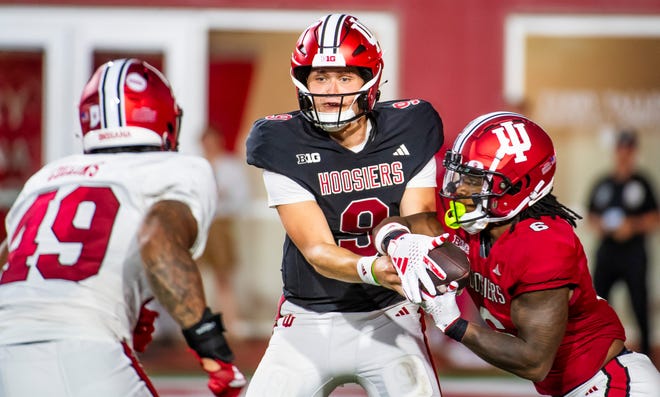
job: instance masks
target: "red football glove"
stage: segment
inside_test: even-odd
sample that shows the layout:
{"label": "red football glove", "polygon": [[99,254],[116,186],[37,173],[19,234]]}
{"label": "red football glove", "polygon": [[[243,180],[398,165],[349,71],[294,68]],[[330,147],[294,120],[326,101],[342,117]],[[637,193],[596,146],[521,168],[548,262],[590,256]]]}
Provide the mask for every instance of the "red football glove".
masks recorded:
{"label": "red football glove", "polygon": [[220,397],[237,397],[247,382],[245,377],[235,365],[216,359],[213,360],[221,367],[217,370],[212,372],[206,369],[202,363],[202,366],[209,376],[208,386],[215,396]]}
{"label": "red football glove", "polygon": [[158,312],[146,308],[146,302],[141,308],[137,323],[133,333],[133,346],[134,350],[141,353],[145,351],[147,346],[153,339],[153,333],[155,329],[154,323],[159,314]]}

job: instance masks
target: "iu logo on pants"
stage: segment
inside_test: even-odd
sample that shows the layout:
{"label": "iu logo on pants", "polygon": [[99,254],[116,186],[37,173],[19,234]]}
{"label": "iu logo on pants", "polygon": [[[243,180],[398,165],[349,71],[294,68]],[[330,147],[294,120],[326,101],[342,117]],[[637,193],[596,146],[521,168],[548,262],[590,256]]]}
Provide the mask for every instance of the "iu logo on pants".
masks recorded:
{"label": "iu logo on pants", "polygon": [[286,327],[290,327],[292,325],[295,318],[296,317],[291,314],[288,314],[282,317],[282,326]]}

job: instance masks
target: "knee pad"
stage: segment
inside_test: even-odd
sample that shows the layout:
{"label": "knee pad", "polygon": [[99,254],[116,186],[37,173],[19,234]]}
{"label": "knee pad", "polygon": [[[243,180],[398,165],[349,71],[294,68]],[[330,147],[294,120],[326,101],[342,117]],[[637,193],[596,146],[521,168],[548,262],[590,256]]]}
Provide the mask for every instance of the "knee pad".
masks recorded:
{"label": "knee pad", "polygon": [[400,358],[392,362],[384,368],[382,374],[384,385],[387,391],[387,396],[406,397],[422,397],[439,395],[439,393],[435,392],[437,381],[430,378],[430,374],[426,365],[420,357],[411,355]]}

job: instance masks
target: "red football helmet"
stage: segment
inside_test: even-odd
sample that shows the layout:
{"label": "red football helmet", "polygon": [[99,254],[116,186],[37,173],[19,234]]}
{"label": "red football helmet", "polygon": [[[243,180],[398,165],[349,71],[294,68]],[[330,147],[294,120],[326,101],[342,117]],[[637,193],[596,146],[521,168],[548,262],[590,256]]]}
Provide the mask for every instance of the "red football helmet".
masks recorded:
{"label": "red football helmet", "polygon": [[[556,156],[551,138],[542,128],[527,118],[519,114],[506,112],[495,112],[483,115],[470,122],[457,137],[451,150],[446,153],[444,164],[447,170],[444,177],[441,195],[452,200],[450,211],[454,211],[451,218],[464,229],[471,233],[475,233],[485,228],[488,223],[505,221],[512,218],[526,208],[532,205],[552,190],[554,176],[556,168]],[[475,207],[473,211],[465,213],[465,207],[454,200],[471,199]],[[464,194],[460,186],[469,184],[482,190],[478,193]]]}
{"label": "red football helmet", "polygon": [[[379,97],[379,86],[383,66],[382,53],[379,43],[369,29],[352,16],[344,14],[330,14],[314,23],[303,32],[297,42],[291,58],[291,77],[297,90],[300,108],[304,116],[314,124],[329,131],[340,129],[348,123],[371,111]],[[356,67],[365,83],[359,91],[342,95],[330,94],[311,94],[307,88],[307,79],[312,67]],[[353,110],[336,113],[319,113],[314,106],[314,97],[340,96],[343,103],[345,97],[355,96],[360,111],[357,115]]]}
{"label": "red football helmet", "polygon": [[79,106],[79,113],[82,136],[83,148],[86,153],[96,150],[110,148],[144,146],[153,146],[165,151],[177,151],[178,137],[182,112],[175,99],[169,83],[159,70],[143,61],[136,59],[118,59],[106,63],[98,68],[84,87]]}

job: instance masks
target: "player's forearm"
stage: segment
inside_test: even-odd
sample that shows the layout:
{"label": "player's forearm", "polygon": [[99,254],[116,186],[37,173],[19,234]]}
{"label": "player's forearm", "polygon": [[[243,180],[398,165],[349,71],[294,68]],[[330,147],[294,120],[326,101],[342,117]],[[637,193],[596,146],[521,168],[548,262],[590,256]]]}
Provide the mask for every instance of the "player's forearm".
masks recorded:
{"label": "player's forearm", "polygon": [[520,294],[512,300],[510,313],[512,322],[516,330],[516,336],[503,333],[471,323],[468,328],[461,342],[485,360],[500,368],[532,381],[538,381],[544,379],[552,366],[557,351],[564,336],[568,319],[568,303],[573,292],[567,287],[563,287]]}
{"label": "player's forearm", "polygon": [[141,227],[139,235],[140,251],[146,274],[154,294],[158,300],[178,324],[183,328],[189,327],[199,321],[206,306],[201,277],[197,266],[190,254],[189,250],[195,240],[197,229],[196,223],[189,208],[184,203],[173,201],[167,201],[154,204],[146,216]]}
{"label": "player's forearm", "polygon": [[415,214],[406,217],[410,225],[411,232],[417,234],[422,234],[432,236],[438,236],[444,233],[443,226],[437,218],[437,212],[423,212]]}
{"label": "player's forearm", "polygon": [[206,305],[201,277],[196,264],[188,253],[177,253],[162,251],[157,254],[144,257],[146,272],[152,291],[157,299],[179,325],[183,328],[189,327],[196,323],[201,318]]}
{"label": "player's forearm", "polygon": [[481,358],[496,367],[532,381],[539,381],[545,378],[550,369],[554,355],[545,358],[538,350],[532,348],[523,340],[515,336],[495,331],[472,322],[470,322],[461,342]]}
{"label": "player's forearm", "polygon": [[436,236],[443,233],[442,225],[437,219],[436,212],[423,212],[414,214],[403,217],[399,216],[395,216],[389,217],[384,220],[373,230],[372,235],[377,235],[378,231],[385,225],[389,223],[398,223],[408,228],[412,233],[432,236]]}
{"label": "player's forearm", "polygon": [[361,257],[345,249],[332,244],[321,244],[308,249],[303,253],[306,258],[318,273],[326,277],[352,283],[358,283],[362,282],[356,271],[357,262]]}

